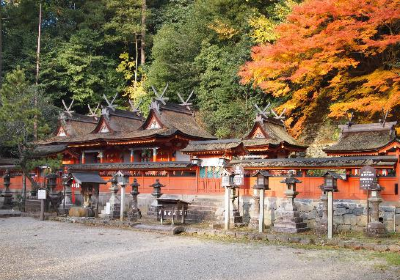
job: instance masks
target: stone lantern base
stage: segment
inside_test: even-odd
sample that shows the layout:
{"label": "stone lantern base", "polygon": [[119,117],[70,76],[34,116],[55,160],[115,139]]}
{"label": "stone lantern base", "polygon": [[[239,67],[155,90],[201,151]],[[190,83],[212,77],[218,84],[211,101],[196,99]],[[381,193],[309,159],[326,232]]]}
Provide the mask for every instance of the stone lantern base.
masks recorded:
{"label": "stone lantern base", "polygon": [[387,232],[385,227],[384,224],[378,221],[376,221],[368,223],[366,233],[367,236],[372,237],[387,237]]}
{"label": "stone lantern base", "polygon": [[294,233],[303,232],[309,230],[308,226],[307,228],[307,223],[303,222],[303,218],[301,218],[299,212],[295,211],[291,211],[284,210],[282,211],[277,211],[277,219],[276,219],[273,227],[273,231],[278,232],[290,233]]}

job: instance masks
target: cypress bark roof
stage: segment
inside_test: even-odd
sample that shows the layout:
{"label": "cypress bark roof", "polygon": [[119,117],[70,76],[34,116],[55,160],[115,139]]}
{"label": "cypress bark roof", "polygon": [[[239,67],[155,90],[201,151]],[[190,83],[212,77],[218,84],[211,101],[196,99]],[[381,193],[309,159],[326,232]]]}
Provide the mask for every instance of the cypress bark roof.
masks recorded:
{"label": "cypress bark roof", "polygon": [[197,152],[210,151],[223,151],[233,149],[240,147],[241,144],[242,146],[242,141],[239,139],[224,139],[223,140],[219,140],[197,141],[190,141],[187,147],[182,150],[182,152],[189,153]]}
{"label": "cypress bark roof", "polygon": [[146,129],[149,125],[154,116],[160,123],[161,121],[161,126],[168,129],[172,132],[180,131],[185,134],[191,136],[207,139],[215,139],[215,137],[209,133],[204,129],[200,127],[195,118],[194,112],[189,110],[185,107],[177,104],[167,102],[165,105],[157,101],[154,101],[153,106],[148,117],[142,126],[142,129]]}
{"label": "cypress bark roof", "polygon": [[394,166],[397,162],[397,156],[358,156],[356,157],[342,157],[320,158],[294,158],[272,159],[256,159],[236,160],[232,160],[229,165],[235,165],[239,164],[244,167],[251,168],[262,168],[277,169],[284,168],[282,169],[299,168],[333,168],[337,167],[341,168],[348,167],[361,167],[366,165],[377,166]]}
{"label": "cypress bark roof", "polygon": [[278,145],[282,143],[286,143],[290,145],[295,146],[301,149],[305,149],[308,147],[302,145],[291,136],[284,127],[283,123],[270,117],[266,117],[258,116],[254,123],[253,127],[244,137],[244,142],[245,147],[253,147],[262,146],[270,144],[274,145]]}
{"label": "cypress bark roof", "polygon": [[353,125],[350,126],[346,125],[340,125],[339,128],[341,128],[341,134],[339,139],[337,143],[329,147],[326,147],[323,151],[328,153],[341,152],[377,152],[381,148],[385,146],[396,139],[396,132],[394,128],[397,122],[389,122],[384,125],[380,123],[365,124]]}
{"label": "cypress bark roof", "polygon": [[125,169],[132,170],[164,170],[170,168],[184,169],[189,168],[193,165],[188,161],[173,161],[169,162],[146,162],[124,163],[105,163],[85,164],[81,164],[65,165],[73,171],[76,170],[127,170]]}

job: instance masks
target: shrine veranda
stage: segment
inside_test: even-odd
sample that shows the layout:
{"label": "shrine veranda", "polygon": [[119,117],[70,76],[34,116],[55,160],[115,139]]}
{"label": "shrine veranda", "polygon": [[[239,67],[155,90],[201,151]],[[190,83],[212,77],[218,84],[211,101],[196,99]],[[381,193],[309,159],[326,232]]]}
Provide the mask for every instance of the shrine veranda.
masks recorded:
{"label": "shrine veranda", "polygon": [[[297,186],[298,195],[294,201],[308,226],[314,228],[322,216],[320,185],[324,184],[323,173],[328,170],[334,170],[343,177],[337,182],[339,191],[334,193],[334,222],[339,230],[363,230],[367,224],[366,211],[367,191],[360,189],[360,168],[371,165],[376,171],[377,183],[383,188],[381,195],[383,202],[380,207],[380,214],[388,230],[400,229],[399,189],[400,177],[400,141],[394,128],[397,122],[389,122],[366,124],[350,124],[339,126],[341,133],[338,142],[323,149],[327,156],[323,158],[305,158],[307,147],[293,139],[286,130],[281,117],[273,111],[259,110],[252,129],[240,139],[217,139],[198,125],[196,113],[186,104],[176,104],[168,102],[160,95],[151,103],[149,116],[145,118],[134,107],[132,111],[119,110],[111,103],[104,107],[100,116],[93,114],[86,116],[67,110],[61,114],[58,127],[53,136],[38,143],[35,151],[36,157],[54,157],[61,154],[63,167],[56,173],[58,177],[54,191],[63,192],[64,188],[61,177],[64,172],[97,174],[108,183],[99,185],[98,207],[103,209],[110,196],[110,179],[118,170],[130,175],[126,191],[126,206],[131,202],[130,185],[135,178],[139,184],[138,205],[144,214],[154,200],[151,186],[157,179],[164,186],[161,190],[164,197],[174,197],[190,202],[187,221],[196,222],[221,219],[223,212],[223,196],[224,190],[221,186],[221,173],[223,169],[231,169],[239,165],[245,169],[244,185],[239,189],[239,198],[235,201],[244,220],[248,222],[254,212],[254,199],[259,194],[253,188],[256,178],[252,177],[258,170],[267,170],[273,175],[269,179],[269,190],[265,191],[266,225],[274,223],[275,211],[287,202],[284,193],[286,186],[281,182],[290,170],[295,170],[297,179],[301,181]],[[22,176],[14,160],[1,159],[0,168],[3,176],[8,169],[12,177],[9,189],[15,200],[23,192]],[[83,205],[82,187],[76,182],[71,183],[71,197],[73,205]],[[45,184],[47,168],[37,168],[32,176],[39,185]],[[31,188],[30,181],[26,180],[27,199]],[[4,193],[4,181],[2,177],[0,184]],[[91,199],[96,200],[94,194]]]}

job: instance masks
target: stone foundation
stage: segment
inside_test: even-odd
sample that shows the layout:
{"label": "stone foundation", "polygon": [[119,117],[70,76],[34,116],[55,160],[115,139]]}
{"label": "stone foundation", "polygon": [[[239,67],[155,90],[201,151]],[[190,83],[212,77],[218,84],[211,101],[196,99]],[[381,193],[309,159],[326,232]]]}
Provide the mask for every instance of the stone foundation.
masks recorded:
{"label": "stone foundation", "polygon": [[[223,195],[165,195],[163,196],[182,199],[191,203],[188,210],[187,223],[210,222],[222,223],[224,219],[224,199]],[[366,208],[366,201],[352,200],[334,200],[334,229],[339,232],[344,231],[364,231],[367,225]],[[295,198],[295,204],[300,216],[310,229],[315,229],[322,218],[322,203],[320,200],[300,199]],[[380,215],[388,232],[393,232],[396,226],[396,232],[400,232],[400,202],[386,202],[380,204]],[[285,198],[276,198],[266,197],[264,208],[266,226],[272,226],[276,218],[277,210],[284,207],[287,202]],[[239,210],[244,222],[248,223],[254,213],[254,201],[252,196],[240,197],[240,205]],[[138,207],[143,214],[147,213],[149,205],[154,201],[154,197],[149,194],[138,194]],[[101,193],[99,200],[99,210],[104,209],[105,203],[110,199],[111,193]],[[125,199],[125,212],[129,211],[132,199],[131,195],[126,194]],[[82,205],[83,198],[77,190],[75,196],[75,206]],[[92,196],[92,204],[95,209],[96,206],[96,198]],[[394,225],[394,206],[396,206],[396,225]],[[116,195],[120,198],[120,192]]]}

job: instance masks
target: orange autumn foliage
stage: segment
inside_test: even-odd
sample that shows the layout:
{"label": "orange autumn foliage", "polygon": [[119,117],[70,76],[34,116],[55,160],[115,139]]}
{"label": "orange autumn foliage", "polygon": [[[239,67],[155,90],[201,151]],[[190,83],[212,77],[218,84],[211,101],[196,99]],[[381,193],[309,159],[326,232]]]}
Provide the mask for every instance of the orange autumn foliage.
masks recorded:
{"label": "orange autumn foliage", "polygon": [[393,117],[400,117],[400,113],[396,114],[396,109],[400,109],[400,65],[399,60],[400,50],[400,1],[391,0],[306,0],[303,4],[296,6],[288,17],[287,22],[277,27],[278,40],[274,43],[255,46],[252,50],[252,61],[247,62],[240,70],[240,75],[244,84],[250,83],[275,97],[285,101],[280,108],[287,107],[287,114],[291,116],[287,123],[295,135],[299,135],[308,122],[320,122],[327,116],[334,118],[343,117],[348,109],[358,112],[362,121],[372,120],[382,109],[391,110]]}

